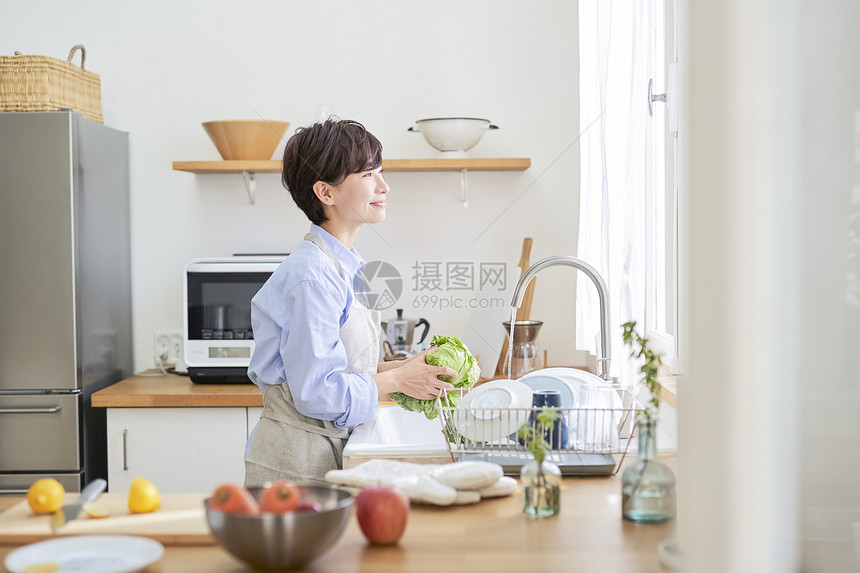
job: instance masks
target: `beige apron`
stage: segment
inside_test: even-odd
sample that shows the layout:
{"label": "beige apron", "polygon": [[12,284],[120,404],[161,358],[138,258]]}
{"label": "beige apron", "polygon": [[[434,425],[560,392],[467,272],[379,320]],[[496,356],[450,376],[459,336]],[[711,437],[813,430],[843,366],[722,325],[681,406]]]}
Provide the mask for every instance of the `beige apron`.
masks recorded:
{"label": "beige apron", "polygon": [[[256,486],[278,479],[287,479],[300,483],[323,483],[326,471],[342,468],[342,452],[352,429],[337,429],[332,422],[307,417],[297,411],[287,382],[278,385],[266,386],[263,392],[264,409],[252,435],[245,463],[245,486]],[[361,293],[357,293],[349,310],[349,315],[339,332],[339,338],[345,348],[347,360],[346,373],[376,373],[379,359],[381,333],[380,312],[369,309],[359,301]],[[308,234],[304,238],[316,244],[333,262],[340,276],[345,280],[349,280],[338,259],[316,235]]]}

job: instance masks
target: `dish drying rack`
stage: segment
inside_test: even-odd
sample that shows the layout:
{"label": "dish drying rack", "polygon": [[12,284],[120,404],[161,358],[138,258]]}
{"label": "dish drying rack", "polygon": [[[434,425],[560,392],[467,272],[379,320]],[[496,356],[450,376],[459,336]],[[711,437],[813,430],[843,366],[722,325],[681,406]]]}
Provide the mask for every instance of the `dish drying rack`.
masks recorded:
{"label": "dish drying rack", "polygon": [[[446,405],[443,397],[437,398],[435,405],[452,461],[465,460],[481,460],[499,463],[508,475],[518,475],[522,465],[532,459],[522,440],[517,437],[517,430],[524,424],[528,424],[536,431],[538,413],[547,409],[555,410],[566,423],[567,431],[566,441],[563,435],[564,426],[556,422],[544,437],[551,446],[545,460],[557,464],[565,475],[613,475],[617,473],[630,449],[632,441],[636,436],[636,412],[640,407],[631,390],[618,384],[608,384],[600,389],[605,390],[613,405],[586,406],[565,408],[532,407],[522,408],[498,407],[462,407]],[[619,407],[616,400],[608,394],[610,391],[618,395],[623,406]],[[460,390],[461,400],[470,389]]]}

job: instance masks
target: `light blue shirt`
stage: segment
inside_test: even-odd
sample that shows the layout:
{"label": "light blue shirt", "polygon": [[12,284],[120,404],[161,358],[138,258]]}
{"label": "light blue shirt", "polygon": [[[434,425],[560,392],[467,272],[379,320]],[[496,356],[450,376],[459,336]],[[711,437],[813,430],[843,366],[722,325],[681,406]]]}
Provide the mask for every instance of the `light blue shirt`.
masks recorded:
{"label": "light blue shirt", "polygon": [[252,300],[251,316],[255,347],[248,370],[251,381],[263,391],[267,385],[278,385],[287,381],[296,409],[305,416],[333,422],[337,428],[350,428],[373,418],[378,401],[378,388],[369,373],[346,374],[347,356],[339,335],[340,328],[346,321],[355,296],[354,282],[365,263],[354,249],[348,249],[320,226],[311,225],[310,233],[320,238],[338,259],[349,281],[344,280],[338,273],[332,260],[313,242],[303,241],[276,270]]}

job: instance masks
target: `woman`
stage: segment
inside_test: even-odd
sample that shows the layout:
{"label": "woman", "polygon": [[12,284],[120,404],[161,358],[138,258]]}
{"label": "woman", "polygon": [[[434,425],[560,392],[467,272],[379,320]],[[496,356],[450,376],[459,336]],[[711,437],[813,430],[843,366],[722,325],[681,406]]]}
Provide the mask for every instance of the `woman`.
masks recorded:
{"label": "woman", "polygon": [[431,399],[454,386],[439,379],[438,375],[457,376],[453,369],[425,364],[424,356],[430,349],[402,362],[380,363],[380,312],[368,309],[364,301],[363,261],[352,246],[360,227],[384,221],[388,187],[382,177],[380,142],[355,121],[331,119],[298,130],[285,147],[282,179],[292,198],[313,224],[305,239],[271,276],[252,301],[252,322],[256,346],[247,373],[263,394],[264,410],[246,448],[245,485],[254,486],[280,478],[305,483],[323,483],[326,471],[342,467],[342,451],[352,427],[373,418],[379,396],[396,391],[421,399]]}

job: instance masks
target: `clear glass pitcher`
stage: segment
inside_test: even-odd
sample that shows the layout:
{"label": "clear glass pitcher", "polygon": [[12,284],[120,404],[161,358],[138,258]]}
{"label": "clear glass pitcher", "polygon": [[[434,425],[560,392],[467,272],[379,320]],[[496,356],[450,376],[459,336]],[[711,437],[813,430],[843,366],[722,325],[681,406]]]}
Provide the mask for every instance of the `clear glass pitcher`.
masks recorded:
{"label": "clear glass pitcher", "polygon": [[[513,337],[512,354],[508,356],[504,364],[503,373],[507,378],[515,380],[532,371],[537,370],[543,367],[543,359],[536,340],[543,321],[527,320],[521,320],[513,322]],[[506,321],[502,324],[510,337],[511,331],[511,321]]]}

